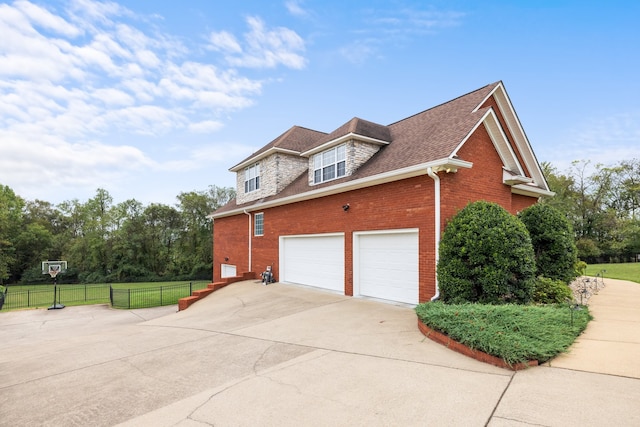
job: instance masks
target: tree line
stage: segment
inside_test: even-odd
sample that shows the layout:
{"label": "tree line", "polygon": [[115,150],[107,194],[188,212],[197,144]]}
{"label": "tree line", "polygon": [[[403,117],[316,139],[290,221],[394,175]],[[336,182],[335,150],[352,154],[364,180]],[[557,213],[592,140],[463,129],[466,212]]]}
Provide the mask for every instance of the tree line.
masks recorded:
{"label": "tree line", "polygon": [[110,194],[105,189],[97,189],[95,196],[84,203],[74,199],[56,205],[40,200],[24,200],[7,186],[0,184],[0,284],[50,282],[50,278],[41,274],[41,260],[67,260],[69,267],[67,273],[58,278],[59,282],[101,283],[138,281],[210,279],[212,274],[212,221],[208,218],[209,214],[236,196],[233,188],[211,186],[206,190],[179,193],[175,206],[153,203],[146,206],[134,199],[115,204]]}
{"label": "tree line", "polygon": [[572,224],[579,258],[588,263],[601,263],[638,261],[640,253],[640,159],[624,160],[613,166],[594,165],[589,161],[575,161],[568,170],[562,172],[548,163],[543,163],[542,168],[551,190],[557,194],[553,197],[547,198],[542,203],[550,204],[565,214]]}
{"label": "tree line", "polygon": [[[0,184],[0,283],[34,283],[48,280],[41,272],[41,260],[68,260],[70,270],[59,280],[90,283],[165,280],[210,279],[212,270],[212,223],[207,215],[236,196],[233,188],[210,186],[207,190],[179,193],[175,206],[153,203],[146,206],[134,199],[115,204],[110,194],[105,189],[98,189],[94,197],[84,202],[74,199],[55,205],[45,201],[23,199],[7,186]],[[595,165],[588,161],[575,161],[567,171],[560,171],[549,163],[542,163],[543,172],[555,196],[542,200],[563,213],[572,225],[579,258],[589,263],[602,262],[625,262],[637,260],[640,253],[640,159],[624,160],[613,166]]]}

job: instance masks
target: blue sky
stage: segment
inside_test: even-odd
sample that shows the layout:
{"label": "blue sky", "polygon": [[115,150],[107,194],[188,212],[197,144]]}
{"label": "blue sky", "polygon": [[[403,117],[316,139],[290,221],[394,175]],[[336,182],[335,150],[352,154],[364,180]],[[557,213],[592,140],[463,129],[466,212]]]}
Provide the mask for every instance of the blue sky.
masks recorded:
{"label": "blue sky", "polygon": [[503,81],[539,161],[567,170],[573,159],[608,165],[640,156],[640,1],[340,1],[327,0],[235,1],[141,1],[102,2],[90,0],[0,2],[0,182],[28,200],[40,199],[52,202],[93,197],[97,188],[107,189],[117,203],[129,199],[173,205],[179,192],[206,190],[209,185],[234,186],[236,181],[229,168],[294,125],[330,132],[355,116],[386,125],[496,81]]}

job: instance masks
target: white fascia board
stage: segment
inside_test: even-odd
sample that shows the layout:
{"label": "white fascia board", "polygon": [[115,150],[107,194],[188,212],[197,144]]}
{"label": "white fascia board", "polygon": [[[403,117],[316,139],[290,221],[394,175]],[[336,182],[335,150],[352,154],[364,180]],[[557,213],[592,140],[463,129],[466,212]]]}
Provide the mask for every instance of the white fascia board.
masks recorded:
{"label": "white fascia board", "polygon": [[391,142],[376,139],[351,132],[347,134],[335,139],[329,141],[319,146],[315,147],[300,154],[300,156],[305,157],[309,157],[314,154],[328,149],[336,145],[340,144],[349,140],[353,139],[378,145],[387,145]]}
{"label": "white fascia board", "polygon": [[492,91],[476,106],[472,112],[474,112],[478,111],[485,102],[497,92],[495,91],[501,90],[502,92],[506,92],[504,88],[503,83],[500,81]]}
{"label": "white fascia board", "polygon": [[551,197],[555,195],[555,192],[544,189],[530,185],[524,184],[519,184],[511,186],[511,192],[515,194],[523,195],[533,197]]}
{"label": "white fascia board", "polygon": [[427,174],[428,167],[431,167],[434,172],[444,171],[455,172],[460,168],[471,168],[473,163],[457,159],[448,158],[438,160],[391,171],[376,175],[321,188],[290,196],[276,199],[265,202],[259,202],[253,205],[245,206],[217,215],[213,213],[212,218],[220,218],[237,215],[246,211],[254,211],[322,197],[373,186]]}
{"label": "white fascia board", "polygon": [[524,171],[507,137],[499,123],[499,121],[493,109],[491,109],[485,117],[486,124],[486,128],[493,142],[503,161],[503,165],[507,166],[511,172],[515,168],[519,175],[524,176]]}
{"label": "white fascia board", "polygon": [[300,152],[292,150],[284,149],[276,147],[273,147],[253,157],[252,157],[245,161],[236,165],[228,170],[232,172],[237,172],[250,165],[264,158],[276,153],[282,153],[296,156],[300,156]]}

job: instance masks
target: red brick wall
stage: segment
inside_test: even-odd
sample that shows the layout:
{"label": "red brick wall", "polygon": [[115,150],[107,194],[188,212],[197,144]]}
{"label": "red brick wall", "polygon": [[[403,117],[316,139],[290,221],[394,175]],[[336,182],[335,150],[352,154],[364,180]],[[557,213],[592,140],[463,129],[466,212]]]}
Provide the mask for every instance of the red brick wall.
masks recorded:
{"label": "red brick wall", "polygon": [[229,264],[236,265],[238,275],[249,270],[248,263],[248,216],[244,214],[231,217],[214,220],[213,229],[213,251],[214,255],[213,270],[213,282],[221,281],[221,264]]}
{"label": "red brick wall", "polygon": [[[420,262],[420,300],[427,299],[435,293],[434,239],[433,198],[434,181],[426,175],[401,181],[263,210],[264,216],[264,236],[252,236],[252,269],[260,273],[268,264],[273,266],[275,276],[279,279],[279,236],[341,232],[345,232],[345,294],[353,295],[353,246],[352,233],[359,231],[410,228],[419,228]],[[214,225],[214,282],[220,279],[220,264],[228,256],[229,262],[237,265],[238,273],[249,267],[246,261],[248,220],[245,214],[227,218],[216,219]],[[350,208],[346,213],[341,207],[349,203]],[[239,239],[232,238],[237,234]]]}
{"label": "red brick wall", "polygon": [[538,199],[532,197],[521,195],[514,194],[512,197],[511,213],[515,215],[530,206],[536,203]]}
{"label": "red brick wall", "polygon": [[473,163],[473,167],[469,169],[460,169],[454,174],[441,174],[442,215],[443,219],[451,217],[471,202],[483,200],[497,203],[511,211],[511,188],[502,182],[503,178],[502,163],[484,126],[480,126],[458,152],[459,158]]}
{"label": "red brick wall", "polygon": [[[418,177],[264,210],[264,236],[252,236],[252,270],[260,274],[268,264],[273,267],[275,276],[279,279],[279,236],[342,232],[345,236],[345,295],[353,295],[353,246],[352,233],[358,231],[411,228],[419,228],[419,301],[426,301],[435,294],[434,188],[434,181],[426,175]],[[497,202],[513,213],[534,202],[532,198],[512,195],[510,187],[502,183],[502,163],[484,127],[480,126],[459,151],[460,159],[473,162],[472,169],[461,169],[456,173],[439,173],[441,180],[441,224],[443,229],[447,220],[470,202],[478,200]],[[214,281],[220,280],[220,264],[225,262],[225,257],[229,258],[228,263],[236,265],[238,274],[248,270],[248,215],[242,214],[232,217],[215,219],[214,225]],[[349,203],[350,208],[346,213],[341,207]]]}

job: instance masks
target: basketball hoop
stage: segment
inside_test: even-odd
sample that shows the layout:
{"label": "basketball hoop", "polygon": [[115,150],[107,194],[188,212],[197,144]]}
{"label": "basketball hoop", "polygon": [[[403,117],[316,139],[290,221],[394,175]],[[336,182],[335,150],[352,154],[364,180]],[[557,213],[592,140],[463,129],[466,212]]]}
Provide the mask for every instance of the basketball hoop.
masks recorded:
{"label": "basketball hoop", "polygon": [[62,261],[58,260],[56,261],[42,261],[42,274],[49,274],[53,280],[54,289],[53,290],[54,292],[53,305],[48,308],[51,309],[60,309],[65,307],[59,300],[56,302],[58,294],[57,275],[66,273],[67,269],[67,261]]}
{"label": "basketball hoop", "polygon": [[48,272],[51,277],[52,278],[56,278],[57,275],[60,271],[60,265],[55,265],[55,264],[53,265],[49,265],[49,269]]}

